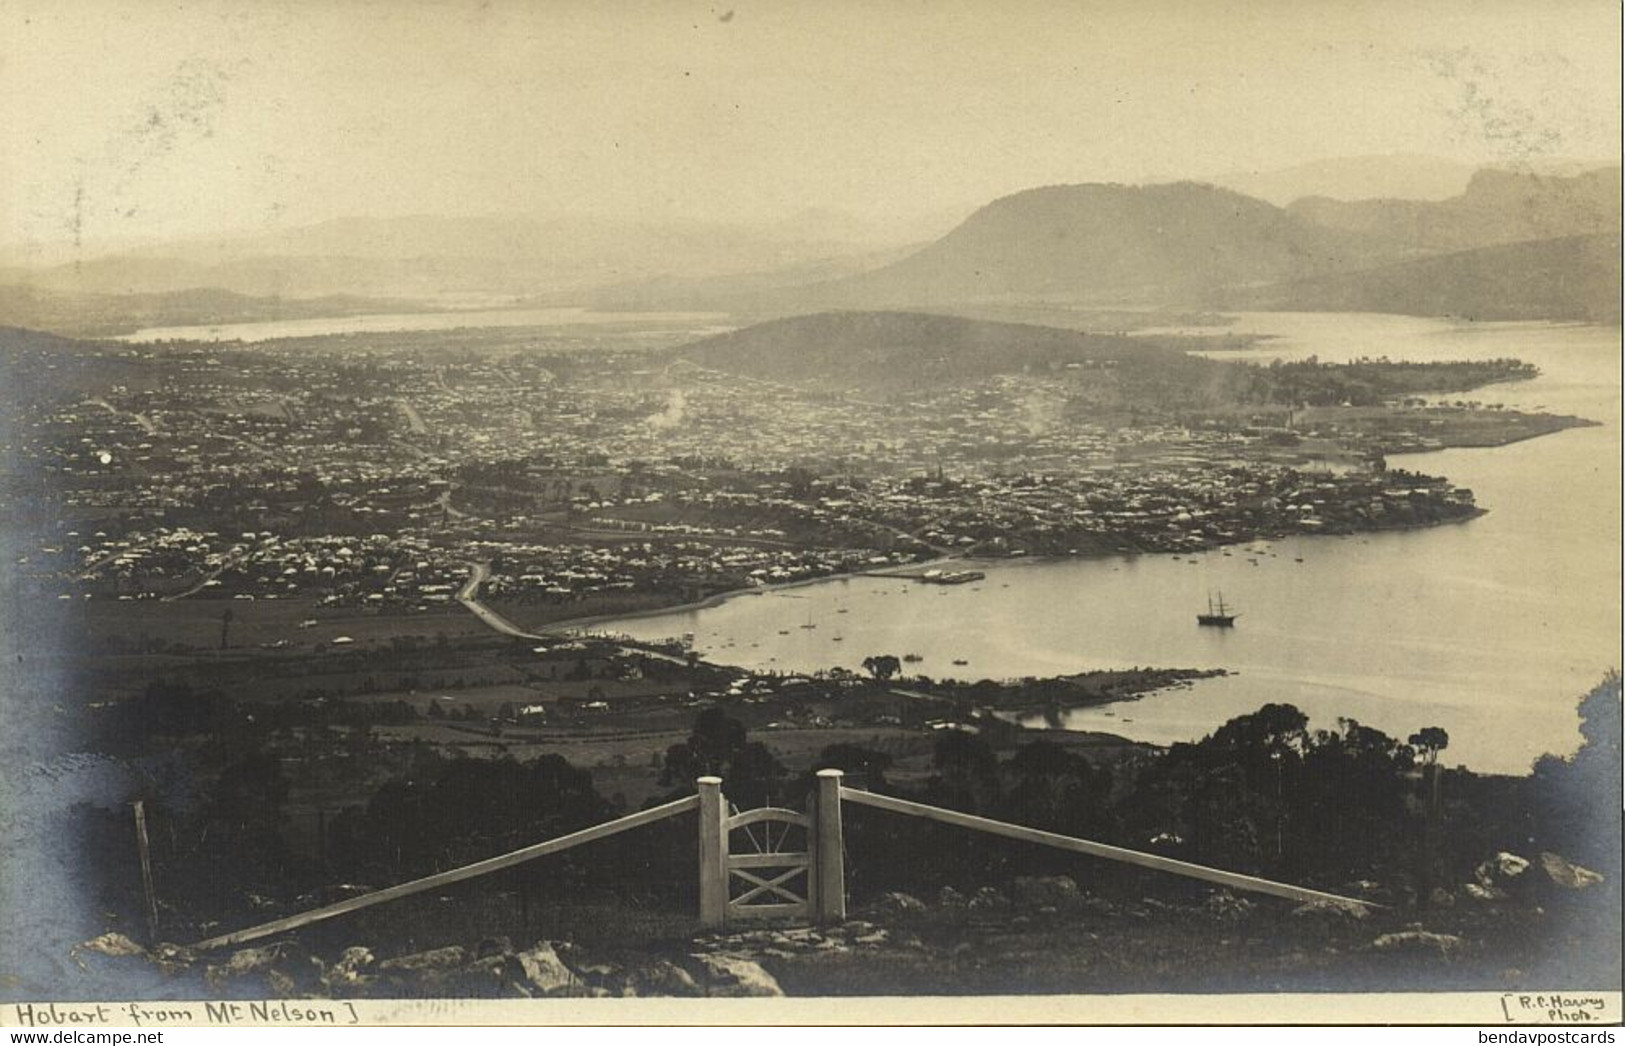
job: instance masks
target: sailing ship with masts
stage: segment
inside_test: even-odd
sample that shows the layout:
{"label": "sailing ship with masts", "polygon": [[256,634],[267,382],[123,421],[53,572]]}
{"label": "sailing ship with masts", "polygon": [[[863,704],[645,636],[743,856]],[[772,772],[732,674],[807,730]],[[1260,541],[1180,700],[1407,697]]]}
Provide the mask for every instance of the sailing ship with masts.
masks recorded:
{"label": "sailing ship with masts", "polygon": [[1197,615],[1199,625],[1206,626],[1228,628],[1234,627],[1235,619],[1240,615],[1231,611],[1224,601],[1222,592],[1219,592],[1216,602],[1213,593],[1209,594],[1207,613],[1201,613]]}

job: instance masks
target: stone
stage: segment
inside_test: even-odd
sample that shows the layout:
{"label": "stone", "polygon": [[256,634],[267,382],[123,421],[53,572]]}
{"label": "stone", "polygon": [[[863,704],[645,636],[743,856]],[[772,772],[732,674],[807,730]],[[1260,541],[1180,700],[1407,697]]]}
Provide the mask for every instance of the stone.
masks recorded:
{"label": "stone", "polygon": [[1081,899],[1081,893],[1075,881],[1068,876],[1045,876],[1041,877],[1018,877],[1012,882],[1011,897],[1016,905],[1035,909],[1047,907],[1058,909],[1076,906]]}
{"label": "stone", "polygon": [[946,908],[956,908],[965,907],[968,903],[967,898],[951,886],[944,886],[938,893],[938,906]]}
{"label": "stone", "polygon": [[1460,948],[1462,941],[1459,936],[1434,933],[1423,930],[1407,930],[1394,933],[1383,934],[1373,941],[1373,947],[1379,950],[1408,954],[1429,955],[1447,958]]}
{"label": "stone", "polygon": [[378,964],[378,970],[383,973],[398,974],[408,974],[425,971],[442,971],[462,965],[467,960],[467,954],[464,948],[454,945],[420,952],[385,960]]}
{"label": "stone", "polygon": [[494,956],[511,954],[514,950],[511,939],[503,935],[498,935],[491,937],[484,938],[475,945],[474,952],[475,958],[483,958]]}
{"label": "stone", "polygon": [[689,972],[676,964],[663,959],[656,959],[643,964],[629,978],[629,987],[635,987],[637,995],[644,996],[695,997],[703,996],[703,991]]}
{"label": "stone", "polygon": [[707,995],[714,997],[782,997],[784,993],[776,978],[752,959],[743,956],[719,954],[703,954],[693,956],[701,972]]}
{"label": "stone", "polygon": [[538,995],[560,995],[575,992],[578,979],[559,957],[553,943],[543,940],[529,950],[515,953],[512,958],[522,972],[523,981]]}
{"label": "stone", "polygon": [[1474,879],[1483,887],[1504,889],[1515,880],[1519,879],[1530,867],[1529,860],[1508,852],[1500,852],[1492,859],[1480,863],[1475,870]]}
{"label": "stone", "polygon": [[1312,918],[1335,922],[1364,920],[1369,917],[1369,910],[1363,905],[1344,903],[1328,900],[1315,900],[1299,906],[1292,911],[1292,916],[1307,919]]}
{"label": "stone", "polygon": [[149,954],[146,949],[125,935],[114,932],[109,932],[74,946],[69,953],[77,957],[81,952],[86,952],[119,958],[132,957],[148,958]]}
{"label": "stone", "polygon": [[1253,902],[1228,890],[1219,890],[1209,895],[1202,903],[1202,909],[1212,915],[1227,919],[1243,918],[1255,908]]}
{"label": "stone", "polygon": [[1003,909],[1010,905],[1010,899],[994,887],[985,886],[978,889],[968,903],[969,908],[977,910],[986,910]]}
{"label": "stone", "polygon": [[1465,883],[1462,890],[1470,897],[1481,902],[1487,902],[1504,900],[1508,897],[1504,891],[1492,886],[1484,886],[1477,882]]}
{"label": "stone", "polygon": [[512,964],[507,955],[491,955],[476,959],[452,973],[448,980],[452,994],[461,997],[494,998],[513,996],[508,989],[517,979],[511,970]]}
{"label": "stone", "polygon": [[899,914],[907,914],[922,913],[927,910],[926,905],[919,899],[909,894],[900,892],[888,892],[881,897],[877,905],[881,910]]}
{"label": "stone", "polygon": [[1542,871],[1552,883],[1564,889],[1577,891],[1601,884],[1605,878],[1600,874],[1570,862],[1556,853],[1542,852],[1538,859]]}

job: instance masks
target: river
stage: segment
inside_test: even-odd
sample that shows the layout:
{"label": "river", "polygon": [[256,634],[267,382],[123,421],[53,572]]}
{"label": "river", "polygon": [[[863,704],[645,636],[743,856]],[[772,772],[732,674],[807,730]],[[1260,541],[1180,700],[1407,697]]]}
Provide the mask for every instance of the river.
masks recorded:
{"label": "river", "polygon": [[687,329],[697,336],[732,328],[722,324],[727,314],[694,312],[599,312],[575,306],[542,309],[486,310],[361,315],[168,327],[147,328],[119,337],[121,341],[142,344],[167,341],[236,342],[252,343],[280,339],[317,337],[342,334],[456,330],[473,328],[611,326],[649,327]]}
{"label": "river", "polygon": [[[1533,381],[1489,387],[1462,397],[1577,414],[1605,423],[1493,449],[1462,449],[1392,457],[1390,465],[1442,475],[1473,489],[1488,514],[1467,523],[1407,532],[1293,539],[1197,555],[987,563],[984,582],[942,588],[898,580],[853,578],[737,597],[710,608],[607,623],[603,628],[647,639],[694,632],[696,650],[717,661],[754,668],[808,671],[837,664],[855,669],[868,654],[920,655],[907,669],[938,677],[1008,678],[1132,666],[1226,668],[1235,674],[1113,705],[1068,711],[1063,725],[1161,743],[1199,738],[1227,719],[1270,701],[1292,702],[1325,727],[1346,716],[1402,737],[1426,725],[1443,726],[1452,738],[1445,760],[1489,772],[1524,773],[1543,752],[1568,754],[1579,744],[1575,702],[1621,660],[1621,547],[1620,330],[1589,325],[1480,324],[1368,314],[1244,314],[1231,329],[1277,336],[1231,358],[1341,360],[1363,355],[1422,360],[1515,356],[1542,367]],[[1196,627],[1194,616],[1211,590],[1220,590],[1242,615],[1232,631]]]}

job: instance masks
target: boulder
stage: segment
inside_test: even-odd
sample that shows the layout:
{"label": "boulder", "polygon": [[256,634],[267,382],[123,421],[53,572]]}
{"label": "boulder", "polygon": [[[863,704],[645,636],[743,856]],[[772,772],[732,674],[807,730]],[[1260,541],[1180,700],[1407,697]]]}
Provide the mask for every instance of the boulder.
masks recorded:
{"label": "boulder", "polygon": [[782,997],[784,992],[774,977],[754,960],[743,956],[719,954],[700,954],[693,957],[700,971],[706,994],[713,997]]}
{"label": "boulder", "polygon": [[385,960],[377,965],[379,972],[390,974],[408,974],[426,971],[442,971],[462,965],[468,957],[465,948],[456,945],[420,952]]}
{"label": "boulder", "polygon": [[149,954],[145,948],[123,934],[113,932],[109,932],[74,946],[70,951],[70,955],[77,956],[82,953],[90,953],[119,958],[133,957],[148,958]]}
{"label": "boulder", "polygon": [[984,886],[977,890],[968,903],[968,907],[975,910],[995,910],[1007,908],[1011,902],[1009,898],[994,887]]}
{"label": "boulder", "polygon": [[1201,908],[1209,914],[1224,919],[1236,919],[1244,917],[1254,909],[1254,903],[1227,890],[1219,890],[1209,895],[1202,903]]}
{"label": "boulder", "polygon": [[1478,901],[1487,902],[1504,900],[1508,897],[1504,890],[1490,886],[1485,886],[1477,882],[1470,882],[1463,885],[1463,891],[1470,897]]}
{"label": "boulder", "polygon": [[1049,908],[1056,909],[1075,907],[1081,899],[1081,892],[1073,879],[1067,876],[1045,876],[1041,877],[1018,877],[1012,882],[1011,897],[1016,906],[1035,909]]}
{"label": "boulder", "polygon": [[555,995],[578,994],[578,982],[575,974],[559,957],[553,943],[544,940],[539,942],[531,949],[515,953],[511,958],[521,972],[520,980],[537,995]]}
{"label": "boulder", "polygon": [[[516,993],[510,989],[517,979],[509,957],[504,955],[491,955],[476,959],[450,973],[445,980],[449,995],[457,997],[480,998],[492,998],[513,997]],[[533,994],[528,991],[520,994],[525,995]]]}
{"label": "boulder", "polygon": [[373,966],[375,959],[373,953],[365,947],[353,946],[345,949],[337,960],[327,968],[323,981],[324,985],[329,991],[339,994],[348,994],[364,989],[374,979],[366,972]]}
{"label": "boulder", "polygon": [[938,893],[938,906],[945,908],[958,908],[965,907],[968,902],[964,895],[950,886],[944,886]]}
{"label": "boulder", "polygon": [[1580,891],[1601,884],[1605,878],[1600,874],[1570,862],[1556,853],[1542,852],[1538,859],[1541,870],[1551,883],[1566,890]]}
{"label": "boulder", "polygon": [[1480,863],[1475,870],[1474,875],[1475,881],[1485,888],[1505,890],[1523,877],[1531,863],[1526,859],[1508,852],[1500,852],[1492,859]]}
{"label": "boulder", "polygon": [[627,994],[648,997],[698,997],[704,995],[703,991],[692,975],[681,967],[664,959],[655,959],[642,964],[628,975]]}
{"label": "boulder", "polygon": [[1434,933],[1423,930],[1413,929],[1379,936],[1373,942],[1373,947],[1378,950],[1402,954],[1423,955],[1447,958],[1460,948],[1462,941],[1458,936]]}
{"label": "boulder", "polygon": [[485,958],[493,956],[504,956],[512,953],[514,949],[511,939],[504,935],[482,938],[474,947],[474,958]]}
{"label": "boulder", "polygon": [[269,945],[240,949],[230,955],[226,962],[209,966],[205,972],[206,980],[217,987],[228,983],[243,982],[245,989],[252,991],[248,986],[263,983],[271,996],[284,997],[318,991],[325,986],[326,972],[321,962],[296,941],[284,940]]}
{"label": "boulder", "polygon": [[1299,906],[1292,911],[1292,916],[1301,919],[1312,919],[1335,923],[1358,921],[1369,917],[1369,910],[1362,905],[1338,902],[1330,900],[1314,900]]}
{"label": "boulder", "polygon": [[895,891],[884,894],[877,903],[877,908],[886,912],[898,914],[912,914],[925,912],[927,908],[924,902],[909,894]]}

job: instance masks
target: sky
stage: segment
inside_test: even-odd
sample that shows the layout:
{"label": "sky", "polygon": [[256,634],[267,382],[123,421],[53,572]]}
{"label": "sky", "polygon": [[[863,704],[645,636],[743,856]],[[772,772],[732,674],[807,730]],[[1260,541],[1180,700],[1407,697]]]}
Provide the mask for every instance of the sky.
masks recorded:
{"label": "sky", "polygon": [[1312,0],[1070,0],[583,2],[572,0],[236,0],[5,0],[0,5],[0,244],[97,244],[280,229],[345,216],[519,213],[766,221],[818,208],[890,222],[965,208],[1035,184],[1187,177],[1281,167],[1329,157],[1405,152],[1481,163],[1544,157],[1617,158],[1620,146],[1620,15],[1616,3],[1551,0]]}

